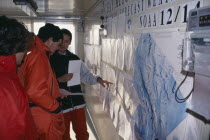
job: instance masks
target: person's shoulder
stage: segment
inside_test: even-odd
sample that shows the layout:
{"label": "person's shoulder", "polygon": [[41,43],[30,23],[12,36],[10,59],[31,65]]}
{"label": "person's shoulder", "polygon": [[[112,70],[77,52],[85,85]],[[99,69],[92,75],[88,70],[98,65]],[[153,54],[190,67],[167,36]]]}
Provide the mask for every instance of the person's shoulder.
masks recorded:
{"label": "person's shoulder", "polygon": [[25,62],[22,64],[25,68],[25,66],[30,67],[30,66],[34,67],[34,63],[35,64],[39,65],[37,64],[43,65],[41,66],[45,68],[48,66],[46,65],[49,60],[47,56],[45,51],[41,50],[37,47],[34,47],[27,51],[27,53],[24,58],[23,61]]}
{"label": "person's shoulder", "polygon": [[51,58],[55,58],[60,56],[58,52],[58,50],[54,52],[50,57]]}
{"label": "person's shoulder", "polygon": [[25,57],[29,58],[33,58],[34,59],[40,57],[41,54],[43,53],[41,49],[35,44],[33,45],[29,48]]}
{"label": "person's shoulder", "polygon": [[24,61],[29,61],[30,63],[34,63],[35,62],[39,59],[42,59],[42,55],[39,50],[35,49],[30,49],[32,50],[29,50],[25,56]]}
{"label": "person's shoulder", "polygon": [[75,57],[73,58],[79,60],[81,59],[75,54],[74,54],[68,50],[67,51],[67,55],[71,57]]}

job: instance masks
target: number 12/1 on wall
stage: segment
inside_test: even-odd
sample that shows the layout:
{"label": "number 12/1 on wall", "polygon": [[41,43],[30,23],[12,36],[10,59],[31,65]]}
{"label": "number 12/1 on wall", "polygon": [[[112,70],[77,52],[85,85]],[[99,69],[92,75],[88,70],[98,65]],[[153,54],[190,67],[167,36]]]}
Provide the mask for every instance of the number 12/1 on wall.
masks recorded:
{"label": "number 12/1 on wall", "polygon": [[197,1],[190,2],[176,6],[176,8],[174,8],[175,6],[164,9],[157,12],[158,11],[155,11],[151,13],[145,15],[141,15],[139,18],[140,28],[152,27],[168,25],[172,25],[172,24],[177,22],[177,18],[180,17],[181,17],[180,21],[181,23],[185,23],[187,22],[188,14],[190,10],[196,8],[200,8],[202,5],[203,4],[201,0]]}

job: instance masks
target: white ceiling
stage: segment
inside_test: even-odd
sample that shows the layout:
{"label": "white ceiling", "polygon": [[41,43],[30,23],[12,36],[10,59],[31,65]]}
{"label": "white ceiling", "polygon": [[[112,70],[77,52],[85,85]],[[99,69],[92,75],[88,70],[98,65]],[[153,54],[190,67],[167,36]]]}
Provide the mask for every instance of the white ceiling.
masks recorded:
{"label": "white ceiling", "polygon": [[23,12],[20,8],[13,3],[13,0],[0,0],[0,15],[13,15],[26,16],[27,14]]}
{"label": "white ceiling", "polygon": [[[85,15],[94,5],[95,4],[101,0],[34,0],[37,4],[38,8],[37,11],[39,15],[39,16],[44,17],[53,16],[58,16],[73,17],[71,16],[77,17],[77,16],[81,17]],[[13,2],[13,0],[0,0],[0,15],[6,14],[4,15],[21,16],[26,16],[26,14],[19,8]]]}

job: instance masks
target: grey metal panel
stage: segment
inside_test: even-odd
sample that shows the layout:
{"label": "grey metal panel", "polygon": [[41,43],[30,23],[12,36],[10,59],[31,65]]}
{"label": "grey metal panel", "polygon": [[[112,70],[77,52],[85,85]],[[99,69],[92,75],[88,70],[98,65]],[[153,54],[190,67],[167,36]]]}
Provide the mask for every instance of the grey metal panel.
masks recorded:
{"label": "grey metal panel", "polygon": [[190,107],[188,108],[193,111],[193,115],[198,118],[204,121],[210,120],[210,113],[209,102],[210,98],[209,94],[210,88],[209,84],[210,82],[210,77],[205,76],[197,74],[195,74],[195,82],[194,91],[192,97],[192,102]]}
{"label": "grey metal panel", "polygon": [[[67,17],[78,16],[83,16],[90,10],[93,5],[99,1],[100,0],[34,0],[37,4],[38,8],[37,11],[41,17],[53,16],[51,17],[59,16]],[[0,0],[0,15],[6,14],[4,15],[21,16],[28,16],[19,8],[13,2],[13,0]]]}
{"label": "grey metal panel", "polygon": [[84,14],[99,0],[58,0],[34,0],[37,2],[38,8],[37,12],[42,16],[84,16]]}
{"label": "grey metal panel", "polygon": [[0,15],[14,15],[25,16],[28,14],[26,14],[17,6],[13,3],[13,0],[0,0]]}
{"label": "grey metal panel", "polygon": [[88,12],[86,12],[85,17],[97,17],[97,18],[103,15],[103,4],[102,0],[100,0],[96,3],[94,4],[96,5],[92,6],[91,10],[90,8]]}

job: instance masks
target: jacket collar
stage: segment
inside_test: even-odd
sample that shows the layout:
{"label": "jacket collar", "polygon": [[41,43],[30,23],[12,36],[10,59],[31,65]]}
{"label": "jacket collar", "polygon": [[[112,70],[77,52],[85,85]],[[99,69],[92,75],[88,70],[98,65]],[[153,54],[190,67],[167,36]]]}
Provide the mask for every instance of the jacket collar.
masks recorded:
{"label": "jacket collar", "polygon": [[64,54],[60,53],[58,50],[54,53],[57,54],[62,55],[66,55],[67,56],[71,54],[72,53],[68,50],[66,50],[66,52]]}
{"label": "jacket collar", "polygon": [[47,46],[48,45],[45,45],[43,41],[37,36],[35,38],[37,46],[41,49],[44,50],[44,51],[50,53],[48,54],[52,54],[50,50]]}

